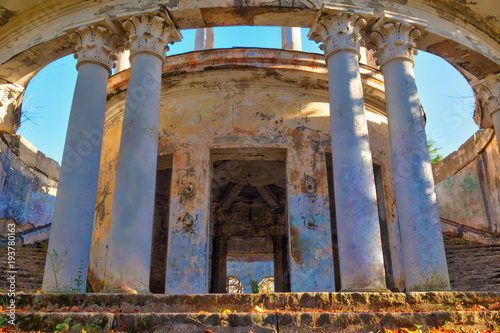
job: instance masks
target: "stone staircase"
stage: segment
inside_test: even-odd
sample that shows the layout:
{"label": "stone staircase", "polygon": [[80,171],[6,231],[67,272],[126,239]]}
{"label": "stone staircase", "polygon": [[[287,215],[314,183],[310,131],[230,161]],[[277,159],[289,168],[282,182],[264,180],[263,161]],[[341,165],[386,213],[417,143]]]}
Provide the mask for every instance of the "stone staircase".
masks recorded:
{"label": "stone staircase", "polygon": [[[247,294],[241,295],[216,294],[204,295],[49,294],[18,294],[16,306],[23,312],[16,314],[17,328],[27,331],[34,330],[52,330],[59,324],[67,326],[77,333],[83,329],[88,332],[162,332],[237,332],[371,332],[405,328],[415,330],[419,324],[423,328],[460,328],[483,331],[500,329],[500,276],[500,245],[470,245],[447,245],[446,250],[453,292],[415,293],[279,293],[264,295]],[[41,288],[46,248],[16,248],[16,262],[18,269],[17,291],[34,292]],[[6,292],[6,270],[0,270],[0,287]],[[6,249],[2,248],[2,264],[6,267]],[[457,292],[457,290],[474,290],[477,292]],[[3,301],[7,301],[7,295],[0,295]],[[0,317],[7,318],[7,313],[0,313]]]}
{"label": "stone staircase", "polygon": [[446,248],[446,253],[451,286],[453,290],[462,291],[500,291],[500,245],[448,245]]}
{"label": "stone staircase", "polygon": [[[24,310],[16,316],[17,327],[23,331],[38,330],[46,331],[65,323],[71,332],[83,329],[95,332],[195,332],[203,333],[253,332],[379,332],[385,328],[393,330],[404,328],[414,331],[420,325],[424,331],[436,328],[475,330],[483,331],[496,330],[500,327],[500,313],[497,309],[500,299],[500,293],[463,292],[429,292],[425,293],[299,293],[179,295],[91,294],[20,294],[17,299],[17,307]],[[1,313],[1,317],[6,317],[7,313]]]}
{"label": "stone staircase", "polygon": [[[41,288],[47,249],[42,247],[16,247],[15,249],[16,283],[16,292],[22,291],[27,292],[35,292]],[[4,292],[8,291],[8,281],[6,280],[9,276],[7,267],[8,265],[7,247],[0,247],[0,257],[1,261],[0,278],[0,289]]]}

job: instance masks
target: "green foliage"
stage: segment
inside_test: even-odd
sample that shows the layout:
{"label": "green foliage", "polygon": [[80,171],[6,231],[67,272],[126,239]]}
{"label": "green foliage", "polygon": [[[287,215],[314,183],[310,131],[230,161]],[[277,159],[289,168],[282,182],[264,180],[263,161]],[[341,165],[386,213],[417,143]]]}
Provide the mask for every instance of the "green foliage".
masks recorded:
{"label": "green foliage", "polygon": [[250,279],[250,283],[252,291],[252,293],[257,294],[259,293],[259,288],[258,281],[256,281],[252,279]]}
{"label": "green foliage", "polygon": [[72,319],[71,317],[68,317],[63,323],[59,324],[58,323],[55,327],[54,333],[66,332],[69,331],[70,327],[70,323]]}
{"label": "green foliage", "polygon": [[53,249],[51,254],[49,251],[49,257],[52,269],[53,269],[54,277],[55,279],[56,289],[59,290],[59,287],[57,277],[58,272],[62,270],[64,267],[63,262],[68,253],[68,250],[66,250],[63,256],[59,260],[59,255],[55,249]]}
{"label": "green foliage", "polygon": [[4,318],[0,318],[0,328],[5,326],[9,325],[8,322],[8,320]]}
{"label": "green foliage", "polygon": [[75,287],[71,287],[70,290],[70,292],[76,293],[80,292],[80,288],[83,286],[82,275],[83,277],[83,259],[82,259],[77,273],[77,277],[78,278],[74,279],[76,285],[76,289]]}
{"label": "green foliage", "polygon": [[79,323],[77,324],[76,325],[72,327],[75,328],[79,331],[83,332],[84,331],[88,333],[96,333],[100,332],[102,328],[98,325],[93,323],[85,325]]}
{"label": "green foliage", "polygon": [[431,161],[432,164],[434,164],[442,160],[443,159],[443,155],[438,153],[438,151],[442,149],[441,147],[436,147],[436,144],[434,140],[428,138],[427,143]]}

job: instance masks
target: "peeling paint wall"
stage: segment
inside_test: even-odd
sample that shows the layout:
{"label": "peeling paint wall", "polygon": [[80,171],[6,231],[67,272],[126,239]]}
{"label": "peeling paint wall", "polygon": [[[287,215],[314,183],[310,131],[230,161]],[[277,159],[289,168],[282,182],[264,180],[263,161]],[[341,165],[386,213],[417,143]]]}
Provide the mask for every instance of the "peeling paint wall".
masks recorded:
{"label": "peeling paint wall", "polygon": [[16,244],[31,244],[48,240],[53,209],[57,188],[57,182],[59,167],[57,163],[39,152],[27,141],[22,137],[14,135],[2,135],[0,139],[0,244],[6,244],[9,223],[16,225]]}
{"label": "peeling paint wall", "polygon": [[95,214],[90,253],[89,270],[88,275],[92,286],[95,292],[99,292],[104,286],[104,281],[107,259],[107,251],[108,247],[111,218],[111,211],[115,181],[115,177],[121,133],[121,129],[123,116],[110,119],[104,124],[104,132],[101,153],[101,161],[99,173],[99,183],[97,193]]}
{"label": "peeling paint wall", "polygon": [[[167,58],[164,68],[160,119],[159,156],[173,154],[173,162],[166,286],[166,293],[207,293],[210,273],[209,257],[211,165],[209,150],[219,148],[284,148],[288,152],[286,157],[290,262],[292,291],[333,291],[334,285],[329,204],[325,152],[331,151],[327,74],[320,55],[302,54],[309,62],[307,67],[293,66],[281,69],[284,59],[297,54],[274,50],[246,50],[246,56],[233,60],[234,55],[241,55],[241,49],[196,52]],[[110,79],[97,209],[91,257],[90,275],[93,285],[101,285],[105,267],[105,251],[109,228],[114,169],[118,151],[121,122],[127,75],[126,71]],[[382,166],[386,196],[385,200],[389,227],[392,233],[391,240],[396,271],[400,269],[397,235],[397,220],[394,215],[395,207],[386,121],[379,97],[372,95],[380,84],[374,75],[363,76],[364,83],[371,86],[366,96],[372,148],[375,161]],[[201,60],[215,57],[225,67],[219,68]],[[244,69],[231,65],[235,61],[246,64]],[[365,67],[364,71],[377,75]],[[108,190],[110,195],[103,199]]]}
{"label": "peeling paint wall", "polygon": [[[492,236],[498,236],[500,232],[500,162],[497,139],[492,130],[479,131],[475,134],[455,152],[438,163],[432,168],[436,176],[436,189],[440,214],[441,217],[457,224],[456,229],[461,225],[472,228],[472,231],[486,232]],[[451,229],[447,225],[446,230]]]}

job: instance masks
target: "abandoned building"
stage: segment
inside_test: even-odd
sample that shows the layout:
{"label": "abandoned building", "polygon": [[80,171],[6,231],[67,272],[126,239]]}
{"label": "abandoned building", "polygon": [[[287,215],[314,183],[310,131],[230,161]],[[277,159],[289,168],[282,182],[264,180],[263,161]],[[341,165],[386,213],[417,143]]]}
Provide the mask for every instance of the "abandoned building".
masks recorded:
{"label": "abandoned building", "polygon": [[[87,277],[94,292],[193,294],[236,292],[250,293],[257,282],[270,282],[276,292],[387,291],[442,291],[450,288],[442,231],[455,231],[482,242],[497,238],[500,230],[500,162],[496,132],[500,127],[500,9],[493,1],[479,0],[472,3],[435,0],[273,1],[152,1],[108,0],[93,3],[73,0],[30,0],[0,5],[0,132],[0,219],[4,239],[8,223],[15,223],[19,242],[26,244],[50,237],[42,290],[86,292]],[[482,130],[446,159],[431,168],[425,133],[425,114],[418,97],[413,70],[413,56],[417,48],[443,57],[463,74],[478,96],[474,119]],[[17,135],[23,92],[32,77],[48,63],[76,51],[78,75],[61,168]],[[282,26],[283,49],[245,48],[213,49],[213,27],[237,25]],[[197,29],[195,51],[168,57],[168,43],[182,43],[182,29]],[[302,52],[297,27],[310,28],[309,38],[321,44],[324,55]]]}

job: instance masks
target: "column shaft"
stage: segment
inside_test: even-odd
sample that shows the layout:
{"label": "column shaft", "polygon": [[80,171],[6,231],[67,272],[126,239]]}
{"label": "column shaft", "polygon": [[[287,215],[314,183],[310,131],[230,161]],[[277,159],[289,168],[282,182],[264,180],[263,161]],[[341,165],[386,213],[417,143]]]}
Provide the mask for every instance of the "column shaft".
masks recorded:
{"label": "column shaft", "polygon": [[130,50],[123,50],[118,56],[118,57],[115,69],[115,73],[117,73],[130,68],[130,59],[129,61],[130,55]]}
{"label": "column shaft", "polygon": [[149,292],[150,261],[151,257],[152,235],[158,144],[162,61],[158,56],[146,53],[139,53],[132,56],[130,76],[126,100],[117,168],[113,201],[107,267],[105,285],[105,290],[116,292]]}
{"label": "column shaft", "polygon": [[96,199],[106,98],[106,89],[109,72],[105,67],[94,63],[82,63],[78,69],[78,74],[67,133],[58,186],[58,193],[55,204],[51,227],[51,231],[42,289],[46,291],[85,292],[86,286],[88,265]]}
{"label": "column shaft", "polygon": [[334,186],[341,286],[343,291],[377,291],[386,290],[385,273],[377,205],[376,191],[367,122],[365,116],[363,92],[359,67],[361,30],[366,26],[366,20],[372,16],[374,11],[324,3],[315,24],[311,29],[308,38],[324,43],[319,47],[324,50],[328,67],[330,107],[331,137]]}
{"label": "column shaft", "polygon": [[341,284],[344,291],[366,291],[386,289],[385,282],[385,274],[381,240],[372,160],[366,119],[364,113],[364,104],[363,93],[357,54],[345,51],[336,53],[328,59],[331,133],[335,198],[337,222]]}
{"label": "column shaft", "polygon": [[214,45],[214,35],[213,28],[205,28],[203,29],[196,29],[195,40],[195,50],[200,50],[213,49]]}
{"label": "column shaft", "polygon": [[282,41],[282,49],[302,51],[301,34],[301,28],[299,27],[281,27]]}
{"label": "column shaft", "polygon": [[401,59],[395,59],[385,63],[381,69],[385,79],[386,105],[388,116],[397,208],[400,225],[402,250],[406,281],[406,290],[411,291],[442,290],[449,290],[449,280],[439,215],[430,160],[419,99],[413,71],[413,62]]}

